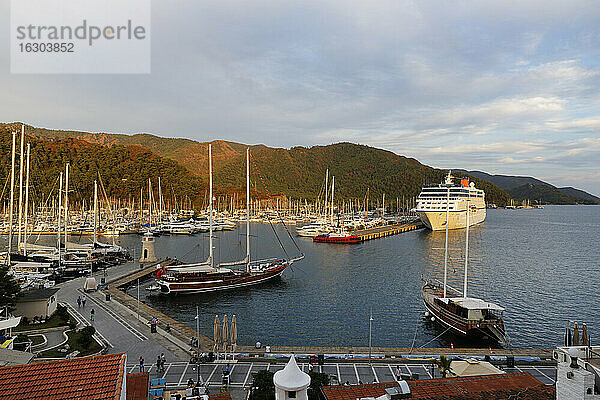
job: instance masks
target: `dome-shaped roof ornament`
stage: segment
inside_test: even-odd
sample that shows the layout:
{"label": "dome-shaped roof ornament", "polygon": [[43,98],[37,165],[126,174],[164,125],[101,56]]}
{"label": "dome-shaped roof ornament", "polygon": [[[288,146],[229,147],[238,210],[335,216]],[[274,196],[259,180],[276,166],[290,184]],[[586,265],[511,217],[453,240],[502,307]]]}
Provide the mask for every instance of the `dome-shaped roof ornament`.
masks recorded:
{"label": "dome-shaped roof ornament", "polygon": [[300,400],[307,399],[307,390],[310,385],[311,379],[308,374],[300,370],[296,362],[294,355],[292,355],[286,366],[281,370],[274,373],[273,382],[275,386],[276,400],[286,400],[291,398]]}

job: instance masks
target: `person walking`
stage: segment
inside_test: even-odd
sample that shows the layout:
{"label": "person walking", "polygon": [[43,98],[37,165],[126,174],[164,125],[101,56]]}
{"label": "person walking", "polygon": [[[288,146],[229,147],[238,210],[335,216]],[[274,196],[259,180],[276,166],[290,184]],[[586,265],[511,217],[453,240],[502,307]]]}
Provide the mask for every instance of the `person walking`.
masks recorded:
{"label": "person walking", "polygon": [[82,300],[81,301],[81,296],[78,296],[77,300],[78,308],[81,308],[81,304]]}
{"label": "person walking", "polygon": [[93,309],[92,307],[90,314],[90,318],[92,322],[94,321],[95,313],[94,307]]}
{"label": "person walking", "polygon": [[144,372],[144,359],[141,355],[139,358],[139,366],[140,372]]}
{"label": "person walking", "polygon": [[157,373],[160,373],[162,370],[162,361],[159,354],[159,356],[157,356],[156,364],[157,368]]}
{"label": "person walking", "polygon": [[86,301],[86,297],[84,296],[82,299],[82,307],[85,308]]}
{"label": "person walking", "polygon": [[396,377],[397,382],[398,381],[401,380],[401,371],[400,366],[397,366],[396,369],[395,373]]}

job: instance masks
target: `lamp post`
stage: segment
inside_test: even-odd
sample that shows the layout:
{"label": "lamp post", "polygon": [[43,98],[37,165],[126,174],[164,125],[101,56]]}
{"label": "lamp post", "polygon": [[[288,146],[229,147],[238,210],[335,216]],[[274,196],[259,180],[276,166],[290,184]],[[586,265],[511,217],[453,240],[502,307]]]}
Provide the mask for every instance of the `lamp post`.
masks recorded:
{"label": "lamp post", "polygon": [[370,313],[369,324],[369,364],[371,364],[372,345],[372,324],[373,322],[372,309]]}
{"label": "lamp post", "polygon": [[196,359],[197,379],[197,383],[201,382],[200,381],[200,373],[199,366],[200,362],[199,341],[199,308],[197,305],[197,313],[195,318],[196,320],[197,344],[196,342]]}
{"label": "lamp post", "polygon": [[137,280],[137,316],[138,324],[140,320],[140,315],[139,317],[140,312],[140,308],[139,297],[140,293],[139,282],[139,277]]}

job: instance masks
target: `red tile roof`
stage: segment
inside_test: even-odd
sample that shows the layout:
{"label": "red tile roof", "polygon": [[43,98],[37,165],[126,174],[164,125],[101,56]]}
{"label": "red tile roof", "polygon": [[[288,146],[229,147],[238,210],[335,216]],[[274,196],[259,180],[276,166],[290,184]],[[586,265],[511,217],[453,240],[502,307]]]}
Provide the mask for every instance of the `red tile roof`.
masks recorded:
{"label": "red tile roof", "polygon": [[0,367],[0,399],[21,400],[41,400],[86,399],[111,400],[120,398],[125,373],[126,353],[114,354],[37,363],[8,367]]}
{"label": "red tile roof", "polygon": [[[408,381],[413,399],[488,399],[505,398],[510,395],[515,399],[541,400],[554,399],[555,388],[545,385],[526,372],[504,374],[455,378]],[[397,386],[395,382],[345,386],[327,386],[322,388],[327,400],[354,400],[366,397],[378,397],[385,394],[385,389]]]}
{"label": "red tile roof", "polygon": [[211,394],[207,397],[209,397],[209,400],[232,400],[232,398],[229,392],[225,392],[223,393],[219,393]]}
{"label": "red tile roof", "polygon": [[147,400],[149,391],[149,372],[140,372],[142,373],[128,374],[126,378],[127,383],[126,388],[127,386],[126,400]]}

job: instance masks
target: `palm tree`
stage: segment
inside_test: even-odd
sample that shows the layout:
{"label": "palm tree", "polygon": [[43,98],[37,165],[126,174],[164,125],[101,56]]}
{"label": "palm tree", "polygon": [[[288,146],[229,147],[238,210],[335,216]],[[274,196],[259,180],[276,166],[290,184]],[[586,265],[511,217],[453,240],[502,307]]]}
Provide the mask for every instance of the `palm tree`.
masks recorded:
{"label": "palm tree", "polygon": [[443,377],[446,378],[448,373],[451,372],[451,364],[452,360],[450,360],[445,356],[441,355],[437,363],[438,364],[438,368]]}

